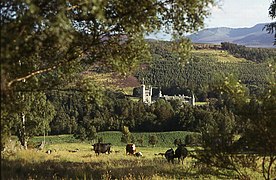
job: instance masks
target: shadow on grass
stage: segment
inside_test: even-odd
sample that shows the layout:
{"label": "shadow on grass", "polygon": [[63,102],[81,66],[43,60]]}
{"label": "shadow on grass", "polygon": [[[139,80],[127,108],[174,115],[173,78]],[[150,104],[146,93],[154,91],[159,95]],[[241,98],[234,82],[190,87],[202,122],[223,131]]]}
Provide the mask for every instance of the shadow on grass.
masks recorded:
{"label": "shadow on grass", "polygon": [[112,164],[108,164],[100,162],[74,162],[48,161],[37,163],[32,163],[21,160],[8,160],[2,159],[1,164],[1,179],[86,179],[123,179],[130,176],[135,179],[141,179],[141,177],[149,177],[153,176],[156,172],[156,168],[152,166],[145,166],[135,162],[128,161],[122,162],[124,161],[118,162],[118,167],[116,167]]}
{"label": "shadow on grass", "polygon": [[[124,159],[120,160],[108,161],[103,162],[99,161],[95,162],[76,162],[50,161],[46,161],[38,163],[33,163],[22,160],[10,160],[2,159],[1,164],[1,179],[151,179],[154,177],[162,177],[172,179],[196,179],[200,177],[208,177],[209,175],[218,177],[220,175],[213,172],[208,171],[202,172],[190,167],[184,167],[180,165],[156,162],[148,160],[133,160],[129,159],[129,160]],[[221,177],[219,178],[223,179],[225,178]]]}

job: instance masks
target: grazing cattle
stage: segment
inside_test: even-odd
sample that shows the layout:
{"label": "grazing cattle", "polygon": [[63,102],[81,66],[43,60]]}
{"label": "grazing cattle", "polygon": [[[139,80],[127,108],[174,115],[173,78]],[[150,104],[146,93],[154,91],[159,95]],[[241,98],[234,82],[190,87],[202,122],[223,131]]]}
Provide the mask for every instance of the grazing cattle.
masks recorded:
{"label": "grazing cattle", "polygon": [[135,155],[137,157],[142,157],[144,155],[140,152],[136,152]]}
{"label": "grazing cattle", "polygon": [[185,146],[184,144],[180,144],[175,151],[174,158],[178,158],[178,162],[179,164],[181,160],[182,164],[183,164],[184,159],[188,156],[188,151]]}
{"label": "grazing cattle", "polygon": [[171,148],[172,149],[168,149],[165,153],[165,157],[170,164],[170,162],[174,163],[174,150]]}
{"label": "grazing cattle", "polygon": [[128,154],[133,155],[135,154],[136,150],[135,144],[127,144],[126,147],[126,152],[127,156]]}
{"label": "grazing cattle", "polygon": [[101,153],[106,153],[106,151],[109,155],[111,151],[110,148],[111,150],[111,143],[94,143],[96,144],[92,145],[93,147],[93,151],[94,149],[95,153],[99,155]]}

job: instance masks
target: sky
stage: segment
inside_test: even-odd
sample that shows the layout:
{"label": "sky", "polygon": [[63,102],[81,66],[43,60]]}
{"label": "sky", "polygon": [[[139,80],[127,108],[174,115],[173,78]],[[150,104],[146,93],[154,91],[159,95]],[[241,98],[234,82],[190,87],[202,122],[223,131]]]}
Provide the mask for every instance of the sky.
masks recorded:
{"label": "sky", "polygon": [[211,10],[211,16],[205,20],[205,27],[209,28],[214,27],[229,27],[233,28],[242,27],[251,27],[259,23],[267,23],[272,21],[270,17],[268,15],[268,9],[272,0],[220,0],[220,1],[216,7],[212,7]]}
{"label": "sky", "polygon": [[[205,28],[222,27],[239,28],[248,27],[252,27],[259,23],[267,23],[272,21],[268,14],[268,10],[272,0],[219,0],[218,6],[211,7],[211,15],[205,19],[204,24],[205,22]],[[152,34],[148,36],[148,38],[168,40],[171,39],[171,35],[160,32],[156,34]]]}

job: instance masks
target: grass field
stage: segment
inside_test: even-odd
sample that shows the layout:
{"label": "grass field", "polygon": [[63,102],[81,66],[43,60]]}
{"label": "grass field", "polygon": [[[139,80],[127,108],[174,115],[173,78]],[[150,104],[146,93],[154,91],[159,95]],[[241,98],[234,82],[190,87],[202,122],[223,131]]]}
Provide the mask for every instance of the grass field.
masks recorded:
{"label": "grass field", "polygon": [[196,50],[192,51],[192,54],[203,56],[208,56],[206,57],[210,56],[214,57],[219,62],[234,62],[232,63],[246,62],[247,60],[243,58],[237,58],[230,54],[226,51],[220,50],[215,50],[204,49],[200,50]]}
{"label": "grass field", "polygon": [[[146,142],[148,136],[154,134],[157,136],[159,141],[154,148],[146,143],[142,146],[138,146],[137,151],[143,152],[143,157],[138,158],[134,156],[126,155],[125,150],[125,144],[120,142],[121,132],[116,131],[100,132],[99,136],[103,138],[105,142],[112,142],[111,154],[104,154],[96,155],[91,146],[92,142],[82,142],[76,139],[71,135],[46,136],[46,145],[42,151],[35,148],[30,148],[27,150],[18,150],[2,153],[1,170],[1,179],[157,179],[238,179],[237,175],[234,171],[219,170],[210,166],[202,164],[198,164],[197,161],[190,156],[192,154],[195,147],[186,147],[191,154],[184,160],[184,165],[176,163],[172,164],[168,163],[164,157],[157,153],[163,153],[170,148],[176,149],[172,142],[176,138],[182,139],[191,132],[178,131],[174,132],[144,133],[131,133],[137,137],[144,136]],[[246,169],[242,169],[247,173],[249,178],[254,179],[262,179],[262,174],[258,170]],[[31,139],[30,144],[35,145],[42,141],[43,137],[39,136]],[[50,154],[46,153],[47,150],[52,150]]]}
{"label": "grass field", "polygon": [[[143,152],[143,157],[139,158],[125,154],[125,146],[112,146],[113,153],[109,154],[100,154],[98,157],[91,149],[91,145],[87,143],[54,143],[49,145],[42,151],[37,151],[34,149],[19,151],[13,155],[6,158],[1,162],[2,174],[1,173],[2,179],[187,179],[185,178],[193,179],[202,178],[215,179],[216,176],[205,173],[198,173],[199,169],[193,169],[194,160],[190,157],[185,159],[184,165],[180,164],[169,164],[164,157],[155,154],[159,152],[164,152],[168,149],[164,147],[138,147],[137,150]],[[48,154],[44,152],[48,149],[52,149],[54,153]],[[74,150],[78,148],[78,152],[69,152],[69,150]]]}

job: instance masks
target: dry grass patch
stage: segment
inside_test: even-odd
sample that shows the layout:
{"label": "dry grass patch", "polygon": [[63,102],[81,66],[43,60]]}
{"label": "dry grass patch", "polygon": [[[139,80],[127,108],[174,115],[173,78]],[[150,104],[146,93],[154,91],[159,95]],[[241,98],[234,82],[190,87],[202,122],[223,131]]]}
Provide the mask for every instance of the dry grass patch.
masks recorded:
{"label": "dry grass patch", "polygon": [[230,54],[226,51],[222,50],[210,50],[205,49],[201,50],[197,50],[191,51],[195,54],[202,56],[204,55],[204,56],[208,55],[206,56],[212,56],[216,59],[217,59],[218,62],[231,62],[235,63],[242,62],[246,62],[247,60],[243,58],[237,58]]}

